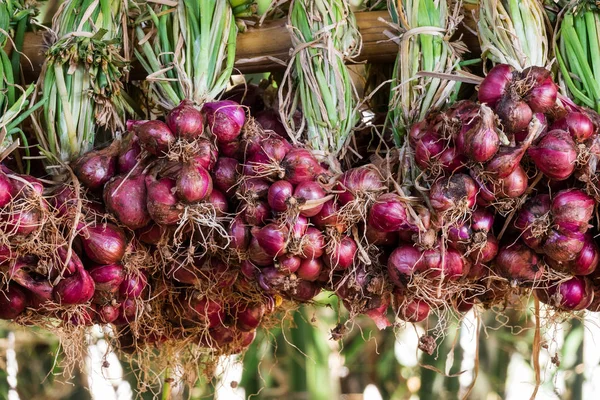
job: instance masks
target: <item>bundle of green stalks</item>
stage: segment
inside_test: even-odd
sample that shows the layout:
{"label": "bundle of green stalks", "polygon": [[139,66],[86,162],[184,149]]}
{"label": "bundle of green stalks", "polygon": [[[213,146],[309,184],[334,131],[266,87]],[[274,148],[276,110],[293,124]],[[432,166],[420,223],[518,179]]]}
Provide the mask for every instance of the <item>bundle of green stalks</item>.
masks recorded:
{"label": "bundle of green stalks", "polygon": [[[358,99],[348,68],[344,62],[359,54],[362,42],[353,13],[345,0],[293,0],[289,15],[289,28],[294,48],[293,57],[284,77],[284,86],[279,93],[282,117],[286,123],[288,132],[295,141],[309,145],[312,149],[332,166],[336,165],[336,159],[344,156],[353,130],[359,120],[359,114],[357,109]],[[303,119],[301,126],[295,126],[293,116],[298,107],[302,109]]]}
{"label": "bundle of green stalks", "polygon": [[70,161],[91,150],[94,146],[97,136],[107,134],[108,138],[125,129],[124,122],[127,115],[135,113],[123,88],[129,67],[127,34],[123,31],[127,25],[127,2],[123,0],[67,0],[59,9],[53,20],[51,45],[47,51],[47,58],[38,82],[38,88],[44,101],[44,107],[36,116],[35,125],[42,152],[50,159],[55,157],[65,162]]}
{"label": "bundle of green stalks", "polygon": [[559,14],[559,22],[557,26],[557,36],[554,45],[554,50],[560,69],[560,82],[563,89],[577,103],[594,109],[600,113],[600,11],[595,2],[587,1],[581,1],[570,4],[565,10],[562,19]]}
{"label": "bundle of green stalks", "polygon": [[[199,0],[180,0],[174,6],[148,0],[140,5],[140,15],[136,21],[136,35],[139,45],[134,52],[148,74],[147,78],[151,83],[154,100],[164,109],[169,110],[175,107],[184,99],[191,100],[198,105],[216,99],[226,88],[232,73],[235,57],[237,28],[229,1]],[[144,31],[145,27],[150,27],[149,34]]]}
{"label": "bundle of green stalks", "polygon": [[[457,81],[445,79],[441,76],[453,73],[458,69],[464,47],[461,42],[451,42],[450,40],[460,20],[458,4],[454,9],[453,14],[449,14],[448,3],[444,0],[406,0],[402,1],[388,0],[388,8],[393,22],[401,33],[397,39],[399,47],[391,83],[390,102],[387,125],[392,129],[396,145],[401,146],[407,131],[414,123],[423,119],[427,113],[445,106],[457,94],[459,86]],[[421,72],[441,74],[440,77],[420,75]]]}
{"label": "bundle of green stalks", "polygon": [[519,70],[532,66],[538,66],[545,67],[549,60],[549,34],[545,17],[545,13],[542,1],[538,0],[479,0],[475,18],[477,25],[478,36],[481,46],[482,58],[496,64],[501,63],[510,65]]}

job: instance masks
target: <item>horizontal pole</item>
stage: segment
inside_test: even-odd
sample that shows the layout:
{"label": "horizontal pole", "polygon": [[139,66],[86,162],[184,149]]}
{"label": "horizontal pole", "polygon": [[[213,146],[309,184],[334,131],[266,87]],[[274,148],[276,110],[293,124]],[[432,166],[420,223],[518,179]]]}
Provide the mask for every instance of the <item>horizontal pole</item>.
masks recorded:
{"label": "horizontal pole", "polygon": [[[238,34],[235,66],[236,70],[242,73],[250,73],[265,72],[284,69],[290,59],[291,41],[286,25],[288,19],[267,21],[259,27],[255,28],[250,27],[246,32]],[[355,61],[386,62],[393,62],[398,52],[398,46],[383,33],[389,26],[379,19],[390,20],[389,14],[385,11],[356,13],[357,24],[363,39],[363,45],[361,53]],[[22,70],[27,81],[31,82],[39,76],[45,58],[43,32],[34,33],[29,31],[25,36],[23,51],[25,57],[21,57]],[[146,74],[140,64],[134,61],[131,71],[131,78],[139,80],[144,79]]]}

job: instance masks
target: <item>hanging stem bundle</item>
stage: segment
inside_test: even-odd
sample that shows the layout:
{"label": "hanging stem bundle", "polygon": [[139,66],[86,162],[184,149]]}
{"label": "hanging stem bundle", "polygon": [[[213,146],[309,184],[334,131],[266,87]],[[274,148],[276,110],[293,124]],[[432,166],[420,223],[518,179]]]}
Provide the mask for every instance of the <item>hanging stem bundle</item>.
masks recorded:
{"label": "hanging stem bundle", "polygon": [[[359,55],[362,42],[354,16],[345,0],[324,1],[296,0],[292,2],[289,17],[289,28],[294,48],[294,54],[284,77],[284,86],[279,94],[282,116],[289,134],[297,142],[303,141],[324,158],[329,158],[332,165],[335,158],[344,156],[346,146],[359,117],[357,109],[357,95],[351,79],[350,72],[344,61]],[[294,125],[293,114],[300,105],[304,117],[300,126]]]}
{"label": "hanging stem bundle", "polygon": [[418,76],[418,72],[428,72],[448,74],[456,70],[461,59],[460,55],[465,47],[459,42],[449,41],[460,21],[458,4],[454,9],[454,13],[450,16],[447,1],[427,0],[411,0],[401,1],[389,0],[388,7],[393,20],[401,34],[398,38],[399,50],[393,73],[390,97],[390,110],[388,114],[388,124],[392,130],[397,145],[401,145],[405,134],[412,124],[423,119],[428,112],[442,108],[453,94],[457,94],[458,86],[457,82],[438,78]]}
{"label": "hanging stem bundle", "polygon": [[127,36],[123,31],[126,26],[127,11],[126,2],[122,0],[70,0],[62,4],[54,18],[52,27],[53,43],[47,51],[47,58],[38,81],[38,87],[45,102],[43,109],[36,116],[36,130],[43,152],[48,156],[55,156],[64,161],[70,161],[91,150],[98,135],[103,131],[114,135],[116,130],[124,130],[125,115],[133,112],[122,86],[130,65],[126,57],[128,49]]}
{"label": "hanging stem bundle", "polygon": [[[135,54],[148,74],[147,80],[151,82],[153,92],[159,105],[169,111],[185,99],[191,100],[197,105],[213,100],[226,88],[233,70],[235,55],[237,29],[230,4],[226,1],[198,0],[180,0],[175,7],[149,1],[143,4],[147,8],[141,11],[136,28],[136,34],[140,49],[135,49]],[[149,34],[145,33],[144,28],[149,23],[152,28]]]}
{"label": "hanging stem bundle", "polygon": [[554,44],[554,49],[560,69],[561,84],[570,97],[574,99],[577,103],[600,111],[600,14],[597,6],[587,1],[579,1],[568,7],[563,17],[559,22],[556,40]]}
{"label": "hanging stem bundle", "polygon": [[545,14],[542,2],[538,0],[480,0],[476,15],[478,35],[480,41],[483,60],[489,60],[495,64],[499,63],[508,64],[520,71],[531,65],[545,67],[548,62],[549,45],[545,19]]}

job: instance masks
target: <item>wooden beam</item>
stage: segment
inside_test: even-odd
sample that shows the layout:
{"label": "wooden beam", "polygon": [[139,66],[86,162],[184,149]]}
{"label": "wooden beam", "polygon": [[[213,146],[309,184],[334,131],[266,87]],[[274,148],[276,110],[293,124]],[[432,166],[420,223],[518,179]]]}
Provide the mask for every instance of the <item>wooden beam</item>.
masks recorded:
{"label": "wooden beam", "polygon": [[[268,21],[258,28],[249,28],[247,32],[238,34],[235,69],[243,73],[250,73],[271,71],[284,69],[290,58],[291,40],[286,27],[287,20]],[[393,62],[398,51],[397,46],[384,35],[384,30],[389,29],[385,22],[380,21],[380,17],[389,21],[389,15],[385,10],[375,12],[364,12],[356,14],[357,23],[363,39],[363,45],[362,52],[356,61]],[[35,33],[28,32],[25,37],[23,52],[26,57],[21,58],[22,67],[27,80],[32,81],[38,78],[44,59],[43,32]],[[134,62],[132,66],[132,78],[142,80],[145,76],[145,72],[138,62]]]}

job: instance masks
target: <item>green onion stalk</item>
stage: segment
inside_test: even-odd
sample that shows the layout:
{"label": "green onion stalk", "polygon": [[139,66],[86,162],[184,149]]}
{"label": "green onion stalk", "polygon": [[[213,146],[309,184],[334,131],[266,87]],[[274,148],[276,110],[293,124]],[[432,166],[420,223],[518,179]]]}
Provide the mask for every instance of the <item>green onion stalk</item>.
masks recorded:
{"label": "green onion stalk", "polygon": [[127,26],[127,4],[125,0],[69,0],[62,4],[53,20],[52,31],[54,41],[45,54],[47,58],[38,81],[38,91],[45,102],[44,107],[36,115],[34,123],[42,152],[49,160],[56,158],[68,162],[91,150],[96,142],[105,135],[116,136],[125,129],[124,123],[127,116],[135,112],[125,92],[123,83],[127,76],[129,65],[126,54],[128,50],[127,36],[123,28]]}
{"label": "green onion stalk", "polygon": [[[182,100],[191,100],[198,106],[215,99],[227,88],[233,69],[235,57],[237,29],[231,6],[228,1],[201,0],[180,0],[174,5],[160,4],[149,1],[140,4],[140,14],[136,22],[136,36],[139,43],[134,52],[147,73],[154,99],[164,110],[169,110],[177,106]],[[150,28],[149,33],[143,28]]]}
{"label": "green onion stalk", "polygon": [[546,27],[544,7],[541,0],[480,0],[476,13],[478,37],[480,41],[483,61],[488,60],[495,64],[499,63],[508,64],[518,70],[522,70],[530,66],[546,67],[549,61],[549,33]]}
{"label": "green onion stalk", "polygon": [[[279,93],[281,112],[289,134],[295,142],[301,142],[309,146],[333,168],[337,163],[337,159],[344,156],[354,128],[359,120],[358,97],[345,61],[359,54],[362,42],[353,13],[345,0],[294,0],[291,5],[289,16],[289,28],[294,48],[293,57],[284,76],[284,84]],[[295,126],[293,116],[300,105],[304,119],[300,126]]]}
{"label": "green onion stalk", "polygon": [[[25,89],[18,86],[20,71],[20,56],[24,40],[24,35],[32,20],[39,13],[35,3],[18,0],[6,0],[0,2],[0,78],[0,128],[0,160],[17,147],[22,141],[25,156],[29,156],[29,147],[27,137],[18,125],[32,113],[29,99],[34,89],[33,85]],[[5,48],[8,42],[18,51],[12,51],[11,57],[6,53]],[[26,172],[29,173],[29,163],[27,163]],[[34,110],[40,107],[39,103]]]}
{"label": "green onion stalk", "polygon": [[554,50],[560,71],[559,80],[563,89],[570,98],[574,99],[577,104],[586,106],[600,112],[600,11],[594,2],[588,1],[581,1],[573,4],[566,9],[558,25],[557,35],[554,44]]}
{"label": "green onion stalk", "polygon": [[429,112],[440,109],[452,102],[458,93],[459,83],[443,77],[418,75],[422,72],[448,75],[458,70],[462,52],[466,49],[462,43],[449,41],[460,21],[458,5],[450,15],[447,2],[438,0],[408,0],[402,1],[388,0],[388,10],[400,33],[397,39],[399,50],[396,60],[392,77],[387,125],[392,129],[396,145],[400,147],[410,126],[423,119]]}

